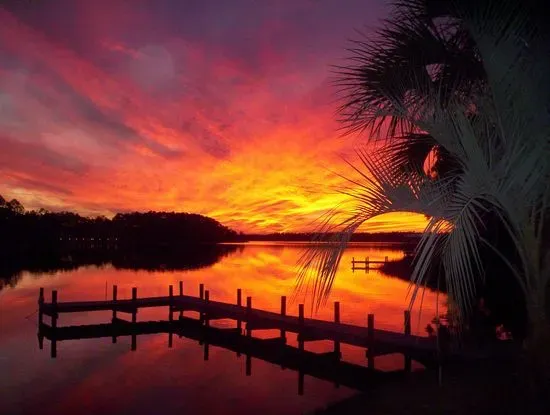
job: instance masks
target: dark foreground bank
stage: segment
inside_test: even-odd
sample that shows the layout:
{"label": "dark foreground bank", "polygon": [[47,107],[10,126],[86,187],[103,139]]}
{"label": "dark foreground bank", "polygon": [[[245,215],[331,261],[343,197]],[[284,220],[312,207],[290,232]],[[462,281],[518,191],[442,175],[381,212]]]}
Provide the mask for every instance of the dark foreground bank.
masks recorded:
{"label": "dark foreground bank", "polygon": [[313,413],[317,415],[396,414],[449,415],[530,414],[542,415],[550,413],[550,395],[535,391],[530,385],[522,361],[495,362],[448,368],[442,370],[442,385],[438,384],[437,372],[428,372],[421,374],[415,373],[409,381],[405,381],[400,385],[392,385],[391,389],[378,389],[368,393],[362,393]]}

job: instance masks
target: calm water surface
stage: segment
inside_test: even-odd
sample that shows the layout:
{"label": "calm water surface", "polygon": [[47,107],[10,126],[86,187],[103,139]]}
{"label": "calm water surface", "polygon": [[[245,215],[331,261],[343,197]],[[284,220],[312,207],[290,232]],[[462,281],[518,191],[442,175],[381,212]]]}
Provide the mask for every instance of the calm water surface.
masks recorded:
{"label": "calm water surface", "polygon": [[[304,395],[298,395],[298,373],[253,358],[251,376],[245,375],[245,358],[225,349],[210,346],[208,361],[203,360],[203,347],[193,340],[175,337],[172,349],[167,347],[167,334],[138,336],[136,351],[130,351],[130,337],[121,337],[115,345],[109,338],[57,342],[57,359],[51,359],[47,339],[43,350],[38,350],[36,312],[39,287],[45,287],[47,302],[53,289],[59,290],[59,301],[102,300],[111,295],[112,284],[118,285],[119,298],[130,298],[132,287],[138,287],[138,297],[167,295],[169,283],[176,286],[183,280],[186,294],[198,295],[199,284],[204,283],[213,300],[235,302],[237,288],[243,288],[243,297],[252,296],[254,307],[279,312],[281,295],[292,296],[295,286],[296,264],[304,248],[302,244],[254,243],[240,246],[232,253],[210,267],[187,271],[141,271],[116,269],[110,265],[102,267],[83,267],[73,271],[38,274],[24,273],[15,287],[4,287],[0,294],[0,414],[12,415],[21,414],[159,414],[177,411],[190,414],[305,414],[358,393],[345,387],[336,388],[332,383],[305,376]],[[365,325],[367,313],[374,313],[376,327],[399,331],[403,329],[403,312],[407,304],[408,283],[375,270],[351,272],[351,259],[368,257],[372,260],[399,259],[405,254],[397,245],[376,245],[354,244],[346,251],[328,303],[313,315],[330,321],[333,316],[333,301],[341,301],[341,322]],[[425,336],[424,328],[436,314],[436,293],[425,291],[422,314],[413,312],[412,331]],[[61,314],[58,322],[59,326],[110,322],[110,312]],[[366,366],[365,349],[342,345],[343,360]],[[376,367],[385,371],[403,368],[403,356],[390,355],[376,358]],[[138,321],[167,319],[167,309],[145,309],[138,312]],[[329,341],[306,343],[306,350],[321,352],[333,349]],[[296,315],[301,298],[287,305],[287,313]],[[221,320],[211,325],[234,327],[235,322]],[[255,337],[274,337],[269,331],[257,331]],[[295,345],[297,338],[290,336],[288,344]],[[442,310],[444,298],[440,296],[439,306]]]}

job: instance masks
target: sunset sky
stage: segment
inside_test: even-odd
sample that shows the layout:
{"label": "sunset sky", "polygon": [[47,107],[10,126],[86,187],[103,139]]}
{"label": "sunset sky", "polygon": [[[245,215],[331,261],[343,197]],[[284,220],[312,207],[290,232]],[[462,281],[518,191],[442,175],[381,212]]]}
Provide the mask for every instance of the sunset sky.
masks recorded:
{"label": "sunset sky", "polygon": [[[350,154],[360,138],[339,137],[334,114],[336,105],[331,65],[342,64],[348,39],[357,37],[356,29],[367,32],[388,12],[384,0],[36,0],[31,2],[10,0],[0,11],[0,194],[7,198],[17,198],[28,208],[76,211],[84,215],[111,214],[132,210],[165,210],[206,214],[235,229],[246,232],[311,231],[313,221],[344,198],[334,191],[343,182],[334,172],[347,173],[341,155]],[[373,221],[368,230],[420,230],[425,222],[422,217],[390,215]]]}

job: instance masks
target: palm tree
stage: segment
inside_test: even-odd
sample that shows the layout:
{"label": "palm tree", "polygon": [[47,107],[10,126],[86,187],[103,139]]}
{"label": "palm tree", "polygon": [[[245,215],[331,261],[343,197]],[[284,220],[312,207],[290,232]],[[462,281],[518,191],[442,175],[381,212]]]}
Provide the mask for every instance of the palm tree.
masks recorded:
{"label": "palm tree", "polygon": [[[346,93],[340,110],[346,132],[368,131],[381,147],[375,154],[358,149],[359,166],[352,165],[358,175],[344,191],[354,203],[346,218],[334,222],[343,212],[336,209],[322,222],[321,231],[338,233],[325,239],[329,243],[313,247],[303,257],[298,286],[308,282],[307,277],[314,275],[313,291],[319,303],[328,296],[341,256],[352,233],[366,221],[378,215],[399,211],[422,213],[431,217],[418,246],[411,280],[414,285],[411,305],[432,271],[443,274],[455,314],[460,323],[469,314],[477,287],[485,274],[481,249],[490,250],[504,264],[517,283],[526,302],[530,327],[528,348],[548,377],[550,362],[545,348],[550,344],[549,311],[550,251],[550,123],[548,37],[537,19],[537,2],[483,0],[476,2],[403,0],[397,2],[395,12],[376,38],[379,42],[363,41],[355,42],[351,66],[340,70],[340,84]],[[484,231],[488,218],[503,229],[513,248],[508,252]],[[424,168],[426,159],[431,152],[438,161],[433,175]]]}

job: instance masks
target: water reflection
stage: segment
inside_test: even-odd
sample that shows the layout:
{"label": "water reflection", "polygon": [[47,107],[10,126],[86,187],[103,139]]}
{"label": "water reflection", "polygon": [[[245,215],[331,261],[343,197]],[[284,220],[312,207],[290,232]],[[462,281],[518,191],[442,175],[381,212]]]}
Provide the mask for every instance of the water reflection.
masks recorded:
{"label": "water reflection", "polygon": [[[185,294],[198,295],[201,282],[208,289],[212,300],[236,302],[237,289],[241,287],[243,299],[251,295],[254,307],[279,312],[281,295],[288,295],[287,315],[297,315],[299,298],[290,302],[295,287],[296,265],[304,246],[279,244],[241,246],[232,246],[219,260],[208,267],[182,270],[166,267],[162,270],[121,269],[110,263],[102,266],[90,265],[48,274],[34,274],[21,270],[16,287],[0,290],[0,371],[6,375],[0,377],[0,413],[19,414],[39,412],[43,414],[157,413],[160,404],[163,411],[180,411],[188,413],[256,413],[271,414],[308,412],[354,394],[354,390],[343,386],[335,390],[333,382],[306,377],[306,393],[302,396],[295,394],[300,374],[250,356],[251,368],[246,365],[246,353],[236,360],[235,352],[209,344],[208,349],[186,336],[173,342],[173,348],[168,350],[166,334],[141,335],[135,351],[131,353],[131,338],[120,338],[115,345],[110,339],[92,339],[84,341],[62,341],[57,346],[58,359],[52,359],[36,347],[36,316],[24,319],[36,311],[39,286],[48,292],[59,290],[59,301],[101,300],[111,295],[111,285],[117,285],[119,298],[131,298],[131,287],[138,287],[138,297],[167,295],[167,287],[182,281]],[[310,300],[306,298],[306,313],[325,320],[333,320],[333,301],[341,302],[340,317],[342,322],[366,326],[368,313],[375,313],[376,327],[403,332],[403,311],[407,305],[408,281],[392,278],[375,269],[352,273],[351,257],[394,260],[404,258],[404,249],[394,245],[353,244],[345,253],[328,303],[320,309],[312,312]],[[425,335],[424,328],[438,311],[442,311],[445,298],[429,290],[425,293],[422,314],[412,312],[412,334]],[[59,325],[87,325],[110,321],[111,312],[62,315]],[[342,362],[367,367],[365,349],[341,344]],[[376,356],[375,367],[381,370],[402,369],[404,363],[402,355]],[[166,309],[139,310],[138,321],[166,320]],[[332,341],[306,342],[305,352],[325,353],[333,351]],[[273,332],[260,330],[253,336],[261,339],[275,337]],[[212,327],[232,329],[232,325],[221,320],[212,323]],[[297,347],[297,339],[288,334],[287,347]]]}
{"label": "water reflection", "polygon": [[221,245],[205,244],[185,246],[179,249],[148,250],[147,252],[136,250],[110,249],[99,249],[91,245],[87,247],[79,245],[79,249],[45,252],[22,256],[15,255],[7,259],[0,258],[0,290],[7,286],[14,288],[22,278],[24,272],[36,275],[73,271],[82,267],[93,266],[101,268],[109,266],[116,270],[152,271],[183,271],[210,267],[224,257],[244,248],[236,245]]}
{"label": "water reflection", "polygon": [[54,328],[45,324],[41,325],[38,333],[40,350],[42,349],[44,337],[51,342],[51,357],[56,357],[56,343],[62,341],[101,338],[111,338],[114,344],[120,336],[131,336],[131,350],[137,350],[137,336],[163,333],[167,335],[167,348],[173,348],[173,335],[197,341],[203,348],[203,360],[208,362],[211,346],[219,347],[236,353],[237,357],[246,355],[246,376],[252,376],[252,358],[256,358],[280,367],[298,372],[297,390],[301,396],[304,392],[304,376],[306,375],[333,383],[337,387],[341,385],[359,390],[367,390],[388,381],[402,380],[404,373],[400,370],[393,372],[384,372],[339,360],[340,356],[333,352],[323,353],[315,353],[287,345],[286,337],[274,337],[263,339],[245,335],[237,328],[224,328],[205,326],[199,320],[181,316],[177,321],[161,321],[141,322],[133,324],[118,319],[108,324],[86,325]]}

